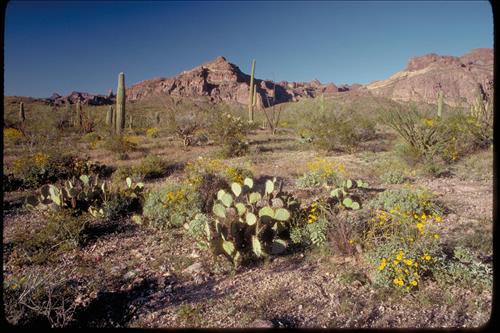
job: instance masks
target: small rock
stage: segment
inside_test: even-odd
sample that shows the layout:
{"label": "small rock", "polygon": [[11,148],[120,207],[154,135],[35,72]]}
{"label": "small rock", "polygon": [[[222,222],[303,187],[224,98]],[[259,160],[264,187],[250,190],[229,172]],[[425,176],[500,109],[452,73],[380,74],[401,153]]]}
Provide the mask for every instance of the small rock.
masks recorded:
{"label": "small rock", "polygon": [[132,270],[132,271],[127,272],[123,277],[123,279],[128,280],[133,278],[134,276],[135,278],[136,272]]}
{"label": "small rock", "polygon": [[256,328],[273,328],[273,324],[271,321],[267,320],[259,319],[255,319],[250,325],[251,327]]}
{"label": "small rock", "polygon": [[194,263],[182,271],[183,273],[188,274],[196,274],[201,272],[202,270],[202,264],[200,263]]}
{"label": "small rock", "polygon": [[302,311],[303,306],[301,303],[298,307],[299,312],[301,309]]}

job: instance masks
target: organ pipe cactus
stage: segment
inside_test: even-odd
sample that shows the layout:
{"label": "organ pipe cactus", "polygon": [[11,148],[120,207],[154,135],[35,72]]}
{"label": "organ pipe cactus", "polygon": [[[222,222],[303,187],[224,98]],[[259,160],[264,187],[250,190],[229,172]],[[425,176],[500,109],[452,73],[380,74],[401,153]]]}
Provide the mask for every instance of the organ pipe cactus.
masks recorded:
{"label": "organ pipe cactus", "polygon": [[249,89],[250,89],[249,94],[249,121],[252,122],[254,121],[253,105],[254,85],[254,79],[255,65],[256,61],[254,59],[252,62],[251,76],[250,80],[250,84]]}
{"label": "organ pipe cactus", "polygon": [[437,114],[440,119],[442,115],[443,103],[443,92],[441,89],[438,94],[438,103]]}
{"label": "organ pipe cactus", "polygon": [[115,128],[116,134],[121,134],[125,127],[125,76],[123,72],[120,72],[118,78],[118,84],[116,98],[116,117]]}
{"label": "organ pipe cactus", "polygon": [[24,103],[22,102],[20,102],[19,109],[19,117],[21,122],[24,122],[26,118],[25,117]]}
{"label": "organ pipe cactus", "polygon": [[114,107],[110,106],[106,114],[106,125],[111,126],[113,125],[113,108]]}

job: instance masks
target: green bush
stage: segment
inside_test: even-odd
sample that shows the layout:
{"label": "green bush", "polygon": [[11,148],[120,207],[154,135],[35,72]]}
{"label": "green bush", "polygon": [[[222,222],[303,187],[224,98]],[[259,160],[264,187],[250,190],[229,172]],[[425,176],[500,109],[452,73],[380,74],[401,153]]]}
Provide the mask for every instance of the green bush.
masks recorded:
{"label": "green bush", "polygon": [[52,183],[79,175],[83,173],[103,176],[109,173],[109,168],[98,163],[94,163],[85,158],[79,158],[72,154],[62,153],[58,151],[51,151],[47,153],[39,153],[29,156],[20,158],[15,161],[12,169],[14,177],[23,181],[23,187],[28,188],[33,188],[48,183]]}
{"label": "green bush", "polygon": [[178,227],[190,222],[201,209],[201,203],[198,194],[191,185],[167,183],[158,189],[151,190],[146,196],[143,208],[143,214],[147,222],[151,225],[162,229],[165,228]]}
{"label": "green bush", "polygon": [[188,232],[191,237],[197,242],[197,246],[201,249],[205,250],[209,248],[210,244],[207,240],[210,236],[210,231],[207,227],[210,222],[208,216],[202,213],[198,213],[189,223],[187,227]]}
{"label": "green bush", "polygon": [[126,159],[129,153],[137,149],[137,143],[125,136],[110,135],[105,137],[101,144],[101,147],[113,153],[115,153],[118,159]]}
{"label": "green bush", "polygon": [[317,201],[313,202],[307,207],[301,210],[297,217],[293,221],[290,230],[290,238],[293,243],[307,248],[313,246],[320,247],[326,244],[327,239],[328,221],[324,213],[323,205],[320,205]]}
{"label": "green bush", "polygon": [[306,120],[299,124],[297,129],[300,136],[304,138],[309,138],[313,145],[321,149],[330,150],[351,151],[357,148],[363,142],[369,141],[375,137],[375,123],[369,118],[351,110],[339,110],[339,108],[320,108],[316,107],[308,113]]}
{"label": "green bush", "polygon": [[14,246],[21,262],[32,263],[40,265],[52,261],[57,260],[59,254],[74,250],[78,248],[84,244],[86,239],[85,230],[90,220],[87,215],[76,215],[74,211],[70,210],[61,210],[56,212],[50,213],[47,217],[47,223],[37,231],[32,233],[27,233],[23,230],[16,235],[14,239]]}
{"label": "green bush", "polygon": [[341,163],[334,162],[330,162],[324,159],[316,159],[307,163],[307,171],[298,179],[296,183],[299,188],[304,188],[319,187],[324,185],[333,186],[340,186],[340,185],[346,176],[345,165]]}
{"label": "green bush", "polygon": [[401,189],[390,189],[380,193],[373,199],[367,203],[367,208],[378,209],[382,209],[387,211],[394,210],[400,210],[406,212],[410,212],[418,214],[426,213],[427,214],[443,214],[444,209],[438,201],[437,202],[431,193],[421,189],[417,189],[403,188]]}
{"label": "green bush", "polygon": [[408,178],[404,176],[403,172],[400,170],[390,170],[382,174],[380,178],[384,183],[389,184],[399,184],[403,183],[408,180]]}
{"label": "green bush", "polygon": [[481,291],[485,289],[491,290],[493,282],[493,271],[491,266],[478,261],[476,257],[468,249],[461,247],[454,248],[453,258],[447,259],[444,255],[438,258],[439,263],[433,271],[434,276],[440,285],[451,285],[459,287],[468,288],[472,286],[476,289]]}
{"label": "green bush", "polygon": [[228,112],[215,113],[210,119],[208,126],[208,134],[214,141],[214,142],[222,147],[221,153],[223,157],[227,158],[239,156],[242,156],[248,153],[248,144],[245,142],[247,134],[249,130],[248,124],[242,120],[242,118],[235,116]]}

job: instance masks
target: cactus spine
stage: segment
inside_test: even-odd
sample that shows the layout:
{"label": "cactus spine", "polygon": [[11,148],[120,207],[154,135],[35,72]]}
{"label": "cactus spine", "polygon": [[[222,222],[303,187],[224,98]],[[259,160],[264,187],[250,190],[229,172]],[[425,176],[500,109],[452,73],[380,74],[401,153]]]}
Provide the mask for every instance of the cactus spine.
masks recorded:
{"label": "cactus spine", "polygon": [[19,111],[19,117],[21,122],[24,122],[26,118],[25,117],[24,103],[22,102],[20,102]]}
{"label": "cactus spine", "polygon": [[118,79],[118,84],[116,96],[116,117],[115,128],[116,134],[121,134],[125,127],[125,89],[125,76],[123,72],[120,72]]}
{"label": "cactus spine", "polygon": [[254,59],[252,62],[251,77],[250,81],[250,85],[249,90],[250,88],[249,99],[249,121],[252,122],[254,121],[253,105],[254,85],[254,79],[255,65],[256,61]]}
{"label": "cactus spine", "polygon": [[113,125],[113,108],[114,107],[110,106],[107,112],[106,117],[106,125],[111,126]]}
{"label": "cactus spine", "polygon": [[443,103],[443,92],[441,89],[438,94],[438,105],[437,114],[440,119],[442,115]]}

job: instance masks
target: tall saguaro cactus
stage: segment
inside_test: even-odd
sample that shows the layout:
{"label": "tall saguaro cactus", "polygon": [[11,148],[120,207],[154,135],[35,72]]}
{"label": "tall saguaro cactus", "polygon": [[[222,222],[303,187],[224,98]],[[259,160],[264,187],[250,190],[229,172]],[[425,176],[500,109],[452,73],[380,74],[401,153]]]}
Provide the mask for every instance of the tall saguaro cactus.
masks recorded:
{"label": "tall saguaro cactus", "polygon": [[82,108],[80,100],[78,99],[76,103],[76,117],[75,124],[77,127],[81,127],[82,125]]}
{"label": "tall saguaro cactus", "polygon": [[255,65],[256,61],[254,59],[252,62],[251,78],[250,81],[250,85],[249,90],[250,88],[249,95],[249,121],[252,122],[254,121],[253,105],[254,85],[254,79]]}
{"label": "tall saguaro cactus", "polygon": [[256,84],[254,84],[253,93],[252,106],[255,107],[257,102],[256,91]]}
{"label": "tall saguaro cactus", "polygon": [[20,102],[19,109],[19,117],[21,122],[24,122],[26,118],[25,117],[24,103],[22,102]]}
{"label": "tall saguaro cactus", "polygon": [[125,127],[125,119],[126,121],[125,114],[125,76],[123,72],[120,72],[118,78],[118,84],[116,96],[116,119],[115,128],[116,134],[121,134]]}
{"label": "tall saguaro cactus", "polygon": [[440,119],[442,115],[443,103],[443,92],[441,89],[438,94],[438,105],[437,114]]}
{"label": "tall saguaro cactus", "polygon": [[110,106],[106,114],[106,122],[105,120],[106,125],[111,126],[113,125],[113,108],[114,107]]}

